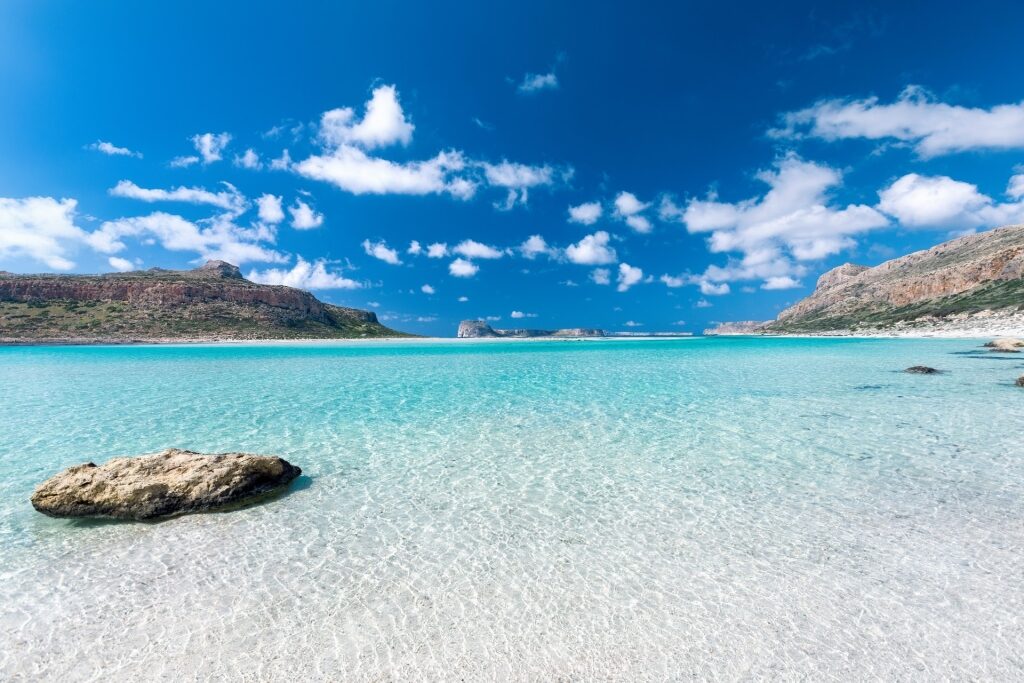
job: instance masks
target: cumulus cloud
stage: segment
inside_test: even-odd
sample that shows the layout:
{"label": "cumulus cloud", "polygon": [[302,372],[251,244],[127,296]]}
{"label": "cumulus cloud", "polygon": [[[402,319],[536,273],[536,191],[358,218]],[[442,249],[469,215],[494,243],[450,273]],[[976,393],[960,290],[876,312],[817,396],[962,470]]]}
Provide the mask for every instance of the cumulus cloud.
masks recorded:
{"label": "cumulus cloud", "polygon": [[462,258],[457,258],[449,264],[449,270],[450,274],[456,277],[472,277],[478,272],[479,267],[471,262]]}
{"label": "cumulus cloud", "polygon": [[525,204],[528,200],[528,190],[533,187],[553,185],[554,180],[554,169],[548,165],[536,166],[503,161],[497,164],[481,163],[485,178],[489,185],[495,187],[506,188],[508,192],[505,202],[494,206],[504,210],[509,210],[518,203]]}
{"label": "cumulus cloud", "polygon": [[602,285],[609,285],[611,281],[610,274],[611,276],[610,270],[606,268],[596,268],[591,272],[589,277],[595,284]]}
{"label": "cumulus cloud", "polygon": [[364,151],[353,146],[344,145],[327,154],[311,156],[305,160],[294,165],[296,172],[306,177],[330,183],[343,190],[356,194],[398,194],[421,195],[446,193],[460,199],[470,199],[475,193],[476,185],[467,179],[453,178],[452,174],[465,169],[465,160],[460,152],[442,152],[430,160],[400,163],[367,155]]}
{"label": "cumulus cloud", "polygon": [[372,242],[367,239],[361,243],[366,254],[383,261],[392,265],[398,265],[402,263],[396,250],[388,247],[384,241]]}
{"label": "cumulus cloud", "polygon": [[457,300],[458,302],[463,303],[468,302],[470,299],[466,296],[459,296]]}
{"label": "cumulus cloud", "polygon": [[272,170],[287,170],[291,168],[292,164],[292,160],[288,149],[284,149],[279,157],[271,160],[269,165]]}
{"label": "cumulus cloud", "polygon": [[566,257],[573,263],[584,265],[603,265],[613,263],[618,259],[614,248],[609,247],[610,235],[605,231],[598,231],[592,234],[587,235],[578,242],[567,247],[565,251]]}
{"label": "cumulus cloud", "polygon": [[617,291],[622,292],[626,291],[635,284],[641,281],[643,277],[643,271],[638,267],[634,267],[624,262],[619,264],[619,269],[617,281]]}
{"label": "cumulus cloud", "polygon": [[181,186],[169,190],[157,188],[143,188],[128,180],[120,180],[117,185],[109,190],[109,194],[113,196],[134,199],[146,202],[173,201],[195,204],[204,204],[223,209],[237,215],[245,211],[248,207],[248,200],[230,183],[223,183],[226,190],[219,192],[212,192],[200,187],[187,187]]}
{"label": "cumulus cloud", "polygon": [[435,288],[428,284],[425,284],[421,286],[421,291],[426,294],[431,295],[435,294]]}
{"label": "cumulus cloud", "polygon": [[297,198],[294,204],[288,207],[289,214],[291,215],[291,226],[296,229],[301,230],[313,229],[322,226],[324,222],[324,215],[318,212],[308,204],[302,200]]}
{"label": "cumulus cloud", "polygon": [[724,282],[720,283],[713,283],[706,279],[699,280],[699,285],[701,293],[705,295],[709,295],[718,296],[730,293],[730,285]]}
{"label": "cumulus cloud", "polygon": [[328,270],[326,261],[322,258],[310,263],[300,256],[292,269],[281,269],[273,268],[261,271],[253,269],[246,275],[247,279],[261,284],[282,285],[308,290],[325,289],[358,289],[362,287],[361,283]]}
{"label": "cumulus cloud", "polygon": [[104,154],[114,156],[127,156],[141,159],[143,156],[141,152],[134,151],[128,148],[116,146],[110,142],[99,140],[86,146],[87,149],[98,151]]}
{"label": "cumulus cloud", "polygon": [[488,259],[500,259],[505,253],[497,248],[469,239],[462,242],[453,248],[452,252],[460,255],[469,259],[475,258]]}
{"label": "cumulus cloud", "polygon": [[445,258],[448,254],[448,248],[446,243],[433,243],[427,246],[427,254],[428,258]]}
{"label": "cumulus cloud", "polygon": [[[906,227],[953,229],[965,229],[991,227],[1024,221],[1024,201],[1000,203],[979,191],[977,186],[945,176],[922,176],[912,172],[900,178],[879,192],[879,209],[895,218]],[[1015,198],[1020,197],[1014,184],[1019,176],[1014,176],[1007,191],[1008,195]]]}
{"label": "cumulus cloud", "polygon": [[383,85],[374,89],[370,99],[365,105],[365,112],[362,119],[357,122],[355,111],[348,107],[334,109],[324,113],[321,119],[320,135],[324,141],[333,147],[352,144],[368,149],[396,144],[409,145],[415,127],[407,118],[399,102],[397,90],[394,85]]}
{"label": "cumulus cloud", "polygon": [[549,257],[553,257],[557,255],[557,250],[547,244],[546,240],[540,235],[530,235],[518,248],[519,252],[523,257],[531,260],[536,258],[539,255],[544,255]]}
{"label": "cumulus cloud", "polygon": [[258,154],[252,148],[248,148],[242,155],[236,155],[233,162],[236,166],[251,170],[258,170],[262,168],[262,163]]}
{"label": "cumulus cloud", "polygon": [[1024,149],[1024,103],[997,105],[987,109],[966,107],[940,102],[921,86],[907,86],[893,103],[883,103],[876,97],[861,99],[830,99],[821,101],[805,109],[785,114],[780,127],[769,132],[775,138],[813,137],[831,141],[840,139],[861,138],[872,140],[893,140],[900,144],[912,145],[920,156],[926,158],[959,151],[989,149]]}
{"label": "cumulus cloud", "polygon": [[789,276],[768,277],[761,286],[762,289],[767,290],[782,290],[800,287],[800,282]]}
{"label": "cumulus cloud", "polygon": [[526,73],[517,87],[518,92],[525,94],[530,94],[545,90],[557,89],[559,84],[556,74],[553,71],[545,74],[540,74]]}
{"label": "cumulus cloud", "polygon": [[602,205],[598,202],[589,202],[574,206],[570,206],[568,210],[569,216],[569,221],[589,226],[599,220],[603,212]]}
{"label": "cumulus cloud", "polygon": [[517,310],[513,310],[510,315],[511,318],[516,319],[531,318],[535,318],[539,316],[534,313],[527,313]]}
{"label": "cumulus cloud", "polygon": [[90,241],[90,235],[75,224],[75,218],[77,202],[73,199],[56,199],[49,197],[31,197],[22,199],[10,198],[0,198],[0,259],[27,258],[44,264],[53,270],[70,270],[75,264],[69,257],[74,249]]}
{"label": "cumulus cloud", "polygon": [[1010,178],[1006,192],[1009,197],[1016,199],[1024,199],[1024,170],[1019,167],[1016,169],[1018,173]]}
{"label": "cumulus cloud", "polygon": [[799,276],[805,271],[800,261],[820,259],[854,245],[853,236],[887,226],[890,221],[875,208],[859,204],[836,207],[830,202],[830,191],[841,184],[842,176],[838,170],[789,155],[776,162],[774,169],[760,172],[756,177],[770,187],[764,195],[732,203],[721,202],[713,195],[705,199],[691,199],[682,211],[680,219],[690,233],[709,234],[709,249],[715,253],[741,252],[742,258],[723,266],[711,266],[693,283],[759,279],[784,275]]}
{"label": "cumulus cloud", "polygon": [[258,209],[258,216],[261,221],[270,225],[274,225],[279,223],[284,220],[285,216],[282,206],[282,197],[269,194],[263,194],[256,200]]}
{"label": "cumulus cloud", "polygon": [[132,262],[126,259],[114,256],[108,257],[108,265],[116,271],[121,272],[125,272],[133,270],[135,266]]}
{"label": "cumulus cloud", "polygon": [[239,265],[250,262],[283,263],[288,261],[288,257],[270,248],[274,241],[274,230],[265,226],[242,227],[235,224],[230,213],[193,223],[178,215],[156,212],[145,216],[123,218],[105,222],[89,236],[89,244],[95,249],[107,254],[114,254],[126,249],[125,239],[129,237],[142,240],[154,240],[167,250],[197,252],[204,260],[222,260]]}
{"label": "cumulus cloud", "polygon": [[650,207],[650,203],[641,202],[635,195],[629,192],[620,192],[614,201],[616,218],[622,220],[634,230],[640,233],[649,233],[652,228],[650,221],[641,213]]}
{"label": "cumulus cloud", "polygon": [[223,132],[218,134],[210,133],[199,134],[192,137],[191,140],[196,150],[202,158],[203,164],[209,164],[221,160],[223,152],[230,142],[232,137],[229,133]]}
{"label": "cumulus cloud", "polygon": [[420,244],[417,240],[412,240],[409,246],[406,251],[407,254],[414,255],[418,255],[422,252],[422,248]]}

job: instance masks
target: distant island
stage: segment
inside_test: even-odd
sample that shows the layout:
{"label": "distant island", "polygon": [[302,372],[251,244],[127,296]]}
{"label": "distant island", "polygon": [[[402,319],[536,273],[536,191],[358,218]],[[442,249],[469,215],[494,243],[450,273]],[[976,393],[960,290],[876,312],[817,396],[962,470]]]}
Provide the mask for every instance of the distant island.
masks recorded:
{"label": "distant island", "polygon": [[818,280],[813,294],[781,312],[776,320],[723,323],[716,327],[705,330],[704,334],[869,334],[873,333],[976,334],[1020,334],[1024,327],[1024,225],[1013,225],[963,237],[871,267],[847,263],[824,273]]}
{"label": "distant island", "polygon": [[328,339],[409,336],[381,325],[373,312],[323,303],[306,291],[284,286],[262,285],[245,279],[236,266],[222,261],[211,261],[196,269],[181,271],[159,269],[98,275],[17,275],[0,271],[0,343],[113,343],[281,339]]}
{"label": "distant island", "polygon": [[628,332],[611,332],[595,328],[532,329],[523,328],[509,329],[495,329],[484,320],[465,320],[460,323],[457,334],[457,338],[592,338],[615,337],[645,337],[649,336],[666,337],[687,337],[693,334],[685,332],[654,332],[650,333]]}

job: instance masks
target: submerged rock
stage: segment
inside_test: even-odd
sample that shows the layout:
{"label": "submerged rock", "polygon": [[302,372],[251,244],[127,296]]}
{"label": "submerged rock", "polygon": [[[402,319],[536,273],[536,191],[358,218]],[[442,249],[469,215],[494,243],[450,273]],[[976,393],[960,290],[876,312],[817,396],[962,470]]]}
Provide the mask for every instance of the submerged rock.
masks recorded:
{"label": "submerged rock", "polygon": [[283,488],[301,474],[301,469],[278,457],[236,453],[213,455],[177,449],[168,449],[157,454],[134,457],[115,458],[100,466],[88,463],[71,467],[43,482],[32,494],[31,503],[36,510],[53,517],[104,517],[120,519],[141,520],[209,510],[248,500]]}
{"label": "submerged rock", "polygon": [[1024,346],[1024,341],[1012,338],[1000,338],[984,344],[984,346],[994,352],[1012,353],[1016,353],[1020,352],[1020,348]]}
{"label": "submerged rock", "polygon": [[940,374],[941,371],[931,367],[918,365],[907,368],[904,372],[914,374]]}
{"label": "submerged rock", "polygon": [[1017,379],[1015,383],[1016,386],[1020,387],[1024,387],[1024,375],[1023,375]]}

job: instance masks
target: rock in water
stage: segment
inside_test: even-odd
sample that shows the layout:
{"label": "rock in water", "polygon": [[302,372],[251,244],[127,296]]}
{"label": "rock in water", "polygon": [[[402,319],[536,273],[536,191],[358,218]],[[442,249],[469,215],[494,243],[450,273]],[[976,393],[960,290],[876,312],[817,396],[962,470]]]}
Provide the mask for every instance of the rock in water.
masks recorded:
{"label": "rock in water", "polygon": [[941,371],[931,367],[918,365],[917,366],[913,366],[906,369],[905,372],[913,374],[939,374]]}
{"label": "rock in water", "polygon": [[100,466],[90,463],[71,467],[42,483],[32,494],[31,503],[36,510],[53,517],[103,517],[133,520],[143,520],[209,510],[257,497],[283,488],[300,474],[301,470],[281,458],[240,453],[212,455],[177,449],[169,449],[157,454],[134,457],[115,458]]}
{"label": "rock in water", "polygon": [[1024,346],[1024,341],[1013,338],[1000,338],[984,344],[984,346],[994,352],[1012,353],[1016,353],[1020,352],[1020,348]]}
{"label": "rock in water", "polygon": [[1017,379],[1015,383],[1017,387],[1021,387],[1024,388],[1024,375],[1023,375]]}

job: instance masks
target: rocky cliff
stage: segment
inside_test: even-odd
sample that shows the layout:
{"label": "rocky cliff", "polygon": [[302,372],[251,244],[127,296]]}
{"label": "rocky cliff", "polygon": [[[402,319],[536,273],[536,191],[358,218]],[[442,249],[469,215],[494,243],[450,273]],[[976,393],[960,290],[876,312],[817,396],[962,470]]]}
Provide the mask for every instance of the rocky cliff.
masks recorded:
{"label": "rocky cliff", "polygon": [[605,337],[605,332],[599,329],[583,328],[572,328],[552,330],[532,329],[495,329],[484,321],[478,320],[466,320],[461,322],[457,334],[458,338],[524,338],[547,337]]}
{"label": "rocky cliff", "polygon": [[1014,225],[963,237],[871,267],[845,264],[821,275],[813,294],[782,312],[776,321],[767,324],[763,329],[768,332],[809,332],[879,328],[916,321],[944,319],[955,316],[988,315],[992,312],[1016,315],[1024,310],[1024,225]]}
{"label": "rocky cliff", "polygon": [[0,342],[54,341],[61,342],[233,339],[334,338],[402,336],[380,324],[373,312],[324,304],[308,292],[285,286],[259,285],[243,278],[237,266],[214,260],[191,271],[175,271],[162,269],[101,275],[16,275],[0,272]]}
{"label": "rocky cliff", "polygon": [[765,326],[775,321],[738,321],[736,322],[726,322],[717,324],[715,327],[704,329],[703,334],[708,336],[725,335],[738,335],[757,334],[761,332]]}

